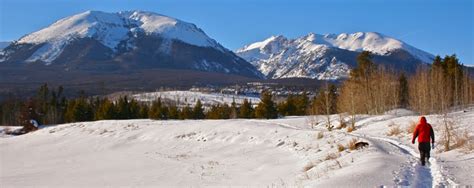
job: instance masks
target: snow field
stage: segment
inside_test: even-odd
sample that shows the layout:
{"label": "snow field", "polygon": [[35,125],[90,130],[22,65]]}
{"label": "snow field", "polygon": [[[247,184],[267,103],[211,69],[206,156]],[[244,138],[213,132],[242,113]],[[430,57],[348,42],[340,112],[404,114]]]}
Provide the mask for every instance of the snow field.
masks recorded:
{"label": "snow field", "polygon": [[[105,187],[128,186],[138,187],[153,186],[229,186],[285,187],[289,186],[332,187],[412,186],[425,187],[432,187],[458,185],[472,185],[472,153],[464,153],[459,149],[444,153],[437,153],[438,148],[433,151],[430,167],[423,167],[418,164],[418,156],[416,146],[410,143],[411,135],[404,132],[397,136],[386,136],[386,132],[395,124],[404,127],[419,118],[414,113],[404,110],[396,110],[380,116],[357,116],[357,131],[348,134],[344,129],[328,132],[324,126],[324,116],[308,117],[291,117],[273,120],[247,120],[243,119],[221,120],[187,120],[181,121],[171,120],[165,121],[143,120],[113,120],[65,124],[47,127],[33,133],[21,136],[0,138],[0,180],[2,187],[36,186],[61,187]],[[458,112],[449,115],[457,117],[464,130],[472,130],[474,112],[470,111],[466,113]],[[345,146],[354,138],[360,141],[368,142],[370,146],[361,150],[338,150],[338,144]],[[427,116],[428,121],[432,124],[439,138],[438,116]],[[338,116],[333,114],[332,119],[336,124]],[[320,122],[315,126],[310,125],[315,122]]]}

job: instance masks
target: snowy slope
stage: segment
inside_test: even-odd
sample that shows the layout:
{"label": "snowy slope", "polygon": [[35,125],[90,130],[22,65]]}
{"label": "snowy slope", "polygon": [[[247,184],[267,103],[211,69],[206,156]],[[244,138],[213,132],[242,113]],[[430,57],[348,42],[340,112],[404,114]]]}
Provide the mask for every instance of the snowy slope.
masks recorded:
{"label": "snowy slope", "polygon": [[[44,128],[33,133],[21,136],[0,138],[0,181],[3,187],[22,187],[26,186],[49,187],[159,187],[168,186],[189,187],[216,186],[275,187],[379,187],[384,186],[433,187],[474,184],[471,171],[474,170],[472,150],[467,154],[458,149],[448,153],[438,153],[439,147],[434,150],[430,167],[422,167],[418,163],[416,146],[409,143],[410,134],[404,132],[398,137],[385,136],[388,129],[397,125],[403,128],[419,118],[414,113],[406,110],[396,110],[385,115],[373,116],[363,115],[357,117],[357,130],[351,133],[341,130],[327,131],[324,127],[325,116],[303,117],[292,117],[274,120],[197,120],[175,121],[132,120],[87,122],[66,124]],[[457,120],[459,127],[470,132],[472,137],[474,113],[471,109],[468,113],[458,112],[449,115]],[[345,145],[353,138],[370,143],[369,147],[361,150],[345,150],[338,153],[337,144]],[[439,139],[441,136],[440,116],[434,115],[426,117],[434,128]],[[333,115],[332,120],[337,126],[338,116]]]}
{"label": "snowy slope", "polygon": [[399,40],[374,32],[360,32],[351,34],[343,33],[338,35],[332,34],[323,35],[311,33],[305,36],[294,39],[288,39],[282,36],[273,36],[262,41],[247,45],[236,51],[238,55],[250,62],[268,77],[273,78],[300,77],[306,77],[322,79],[335,79],[347,77],[349,71],[348,62],[339,61],[348,54],[340,50],[346,50],[352,52],[369,51],[377,55],[387,56],[399,50],[404,50],[420,61],[430,63],[434,56],[428,53],[413,47]]}
{"label": "snowy slope", "polygon": [[167,100],[175,102],[179,106],[184,106],[188,105],[193,106],[196,104],[197,100],[201,100],[202,104],[205,106],[209,106],[219,104],[223,104],[225,103],[229,105],[233,102],[239,105],[243,103],[244,99],[246,99],[254,105],[260,103],[260,98],[256,96],[233,95],[229,94],[211,93],[206,93],[194,91],[161,91],[163,92],[158,92],[142,93],[133,95],[132,97],[139,101],[150,102],[154,101],[160,98],[163,100]]}
{"label": "snowy slope", "polygon": [[129,40],[129,38],[134,36],[138,33],[145,33],[151,35],[155,35],[172,40],[178,40],[191,45],[216,48],[223,51],[223,47],[219,45],[216,41],[210,38],[200,29],[193,24],[155,13],[142,11],[130,11],[114,13],[109,13],[98,11],[88,11],[64,18],[43,29],[25,36],[18,40],[17,44],[45,44],[38,50],[27,60],[31,61],[41,60],[47,62],[51,62],[60,55],[65,46],[74,40],[82,38],[90,38],[95,39],[107,47],[115,51],[121,42]]}

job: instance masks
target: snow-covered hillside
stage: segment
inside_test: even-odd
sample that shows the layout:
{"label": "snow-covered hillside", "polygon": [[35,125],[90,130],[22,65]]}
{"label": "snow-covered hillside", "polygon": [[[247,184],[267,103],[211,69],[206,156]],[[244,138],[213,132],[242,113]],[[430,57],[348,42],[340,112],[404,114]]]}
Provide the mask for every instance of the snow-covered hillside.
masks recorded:
{"label": "snow-covered hillside", "polygon": [[18,40],[18,44],[44,44],[41,48],[37,50],[27,61],[34,61],[41,60],[47,62],[51,62],[55,60],[69,43],[78,38],[92,38],[98,40],[99,42],[113,50],[117,50],[119,44],[123,42],[127,43],[130,38],[137,35],[137,33],[143,32],[147,34],[156,35],[169,39],[179,40],[186,43],[197,46],[210,47],[222,50],[223,48],[214,40],[210,38],[200,29],[193,24],[155,13],[142,11],[129,11],[114,13],[109,13],[98,11],[88,11],[64,18],[43,29],[25,36]]}
{"label": "snow-covered hillside", "polygon": [[243,103],[244,99],[246,99],[250,102],[255,105],[260,102],[260,98],[257,96],[249,96],[228,94],[212,93],[206,93],[194,91],[164,91],[160,92],[156,92],[144,93],[136,94],[131,97],[139,101],[150,102],[154,101],[161,97],[162,100],[166,100],[174,102],[179,106],[187,106],[185,105],[194,106],[198,100],[202,100],[201,101],[204,106],[209,106],[219,104],[223,104],[225,103],[229,105],[233,102],[239,105]]}
{"label": "snow-covered hillside", "polygon": [[307,77],[321,79],[337,79],[347,77],[349,72],[348,62],[341,59],[347,59],[348,53],[343,51],[356,52],[369,51],[377,55],[384,56],[388,56],[397,51],[402,50],[407,52],[415,58],[424,63],[430,63],[435,56],[407,44],[399,40],[374,32],[358,32],[350,34],[344,33],[338,35],[334,34],[329,34],[323,35],[311,33],[305,36],[294,39],[288,39],[283,36],[273,36],[262,41],[247,45],[236,51],[238,55],[250,62],[268,77],[273,78],[302,77]]}
{"label": "snow-covered hillside", "polygon": [[[27,35],[12,43],[4,49],[0,50],[0,65],[12,63],[22,65],[22,69],[32,69],[26,65],[34,63],[43,66],[35,67],[33,71],[42,72],[36,70],[56,68],[67,71],[73,70],[82,73],[90,71],[100,72],[103,76],[117,70],[160,71],[164,69],[168,70],[172,69],[197,71],[211,73],[205,76],[213,77],[213,73],[229,74],[260,79],[264,77],[256,68],[229,50],[222,46],[194,24],[156,13],[144,11],[129,11],[112,13],[97,11],[87,11],[58,20],[47,27]],[[183,77],[196,76],[193,72],[182,71]]]}
{"label": "snow-covered hillside", "polygon": [[[161,187],[165,186],[194,187],[206,186],[285,187],[303,186],[314,187],[377,187],[384,186],[433,187],[459,185],[473,185],[474,156],[472,150],[457,149],[446,153],[439,153],[442,146],[438,145],[432,153],[433,158],[429,167],[421,167],[418,162],[416,146],[409,143],[412,136],[404,131],[397,136],[386,136],[389,129],[399,125],[403,130],[420,117],[407,110],[396,110],[380,116],[371,116],[363,115],[357,117],[357,130],[351,133],[338,129],[328,132],[324,126],[325,116],[305,117],[292,117],[274,120],[196,120],[174,121],[133,120],[85,122],[51,126],[26,135],[12,137],[0,138],[0,180],[2,187],[22,187],[26,186],[49,187]],[[458,129],[467,130],[472,139],[473,134],[474,110],[467,112],[458,112],[450,114],[456,121]],[[345,149],[352,139],[368,142],[370,147],[359,150]],[[427,116],[428,121],[433,125],[437,137],[441,139],[440,115]],[[337,124],[339,116],[333,115],[333,123]]]}

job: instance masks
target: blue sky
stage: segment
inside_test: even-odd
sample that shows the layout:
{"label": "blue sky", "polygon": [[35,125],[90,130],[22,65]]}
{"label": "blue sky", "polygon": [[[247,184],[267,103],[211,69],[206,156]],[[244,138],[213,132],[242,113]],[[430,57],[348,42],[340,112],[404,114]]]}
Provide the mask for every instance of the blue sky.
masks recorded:
{"label": "blue sky", "polygon": [[283,35],[291,38],[301,36],[311,32],[319,34],[366,31],[374,31],[400,39],[416,47],[436,55],[457,54],[462,63],[474,65],[473,50],[474,43],[473,32],[474,5],[472,0],[345,0],[208,0],[0,0],[0,41],[8,41],[17,39],[24,35],[47,26],[60,18],[88,10],[99,10],[109,12],[114,12],[124,10],[145,10],[159,13],[193,23],[204,30],[209,36],[215,39],[227,48],[234,50],[246,44],[264,39],[272,35]]}

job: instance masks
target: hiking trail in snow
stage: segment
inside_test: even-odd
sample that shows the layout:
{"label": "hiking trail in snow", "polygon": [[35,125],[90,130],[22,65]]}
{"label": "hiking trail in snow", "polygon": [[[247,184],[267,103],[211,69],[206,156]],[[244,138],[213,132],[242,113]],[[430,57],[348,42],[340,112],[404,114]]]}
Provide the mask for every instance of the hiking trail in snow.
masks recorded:
{"label": "hiking trail in snow", "polygon": [[446,175],[443,173],[442,168],[437,162],[436,158],[432,156],[429,160],[428,166],[422,166],[419,161],[419,153],[416,152],[414,148],[404,145],[398,141],[389,138],[372,136],[355,134],[350,134],[352,135],[364,138],[369,140],[373,142],[380,141],[389,144],[394,147],[400,150],[400,152],[406,155],[408,162],[402,165],[402,168],[397,172],[395,174],[394,180],[396,184],[400,186],[423,187],[447,187],[456,186],[457,184]]}

